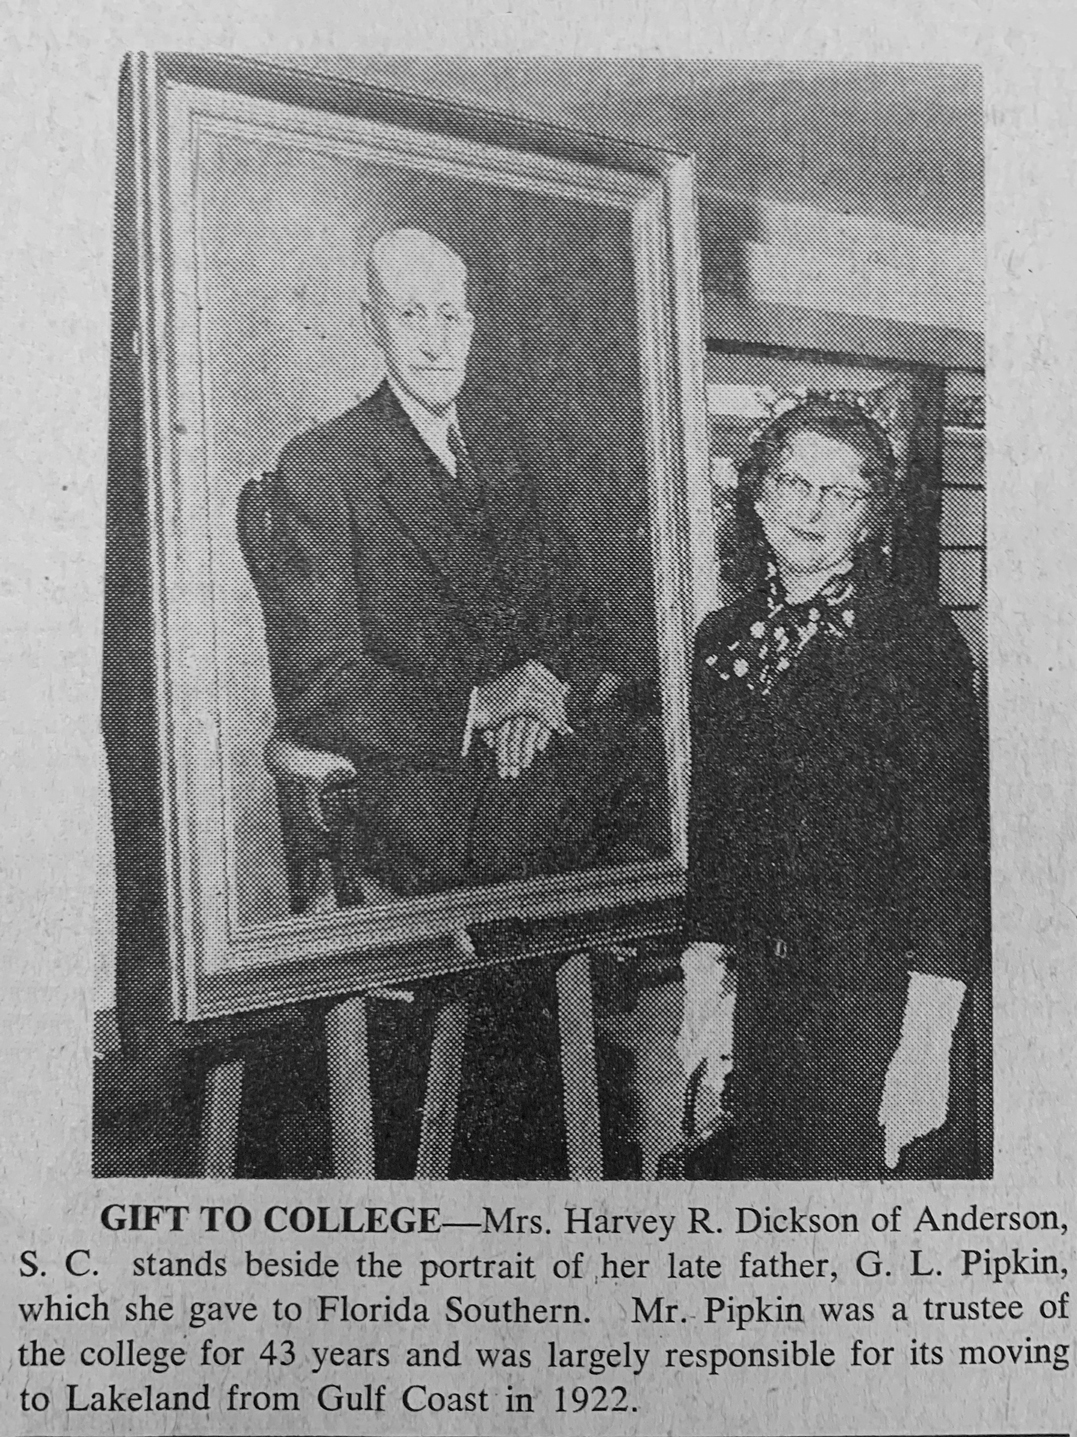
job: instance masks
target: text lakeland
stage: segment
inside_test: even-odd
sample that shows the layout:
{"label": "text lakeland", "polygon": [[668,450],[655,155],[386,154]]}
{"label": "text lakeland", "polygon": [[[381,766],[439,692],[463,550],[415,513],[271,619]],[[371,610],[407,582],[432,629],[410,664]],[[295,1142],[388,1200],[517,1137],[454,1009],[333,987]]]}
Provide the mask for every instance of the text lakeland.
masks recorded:
{"label": "text lakeland", "polygon": [[151,1383],[136,1389],[124,1389],[113,1383],[104,1389],[83,1389],[79,1383],[66,1384],[66,1411],[71,1412],[140,1412],[163,1411],[209,1411],[209,1386],[208,1381],[193,1391],[155,1388]]}

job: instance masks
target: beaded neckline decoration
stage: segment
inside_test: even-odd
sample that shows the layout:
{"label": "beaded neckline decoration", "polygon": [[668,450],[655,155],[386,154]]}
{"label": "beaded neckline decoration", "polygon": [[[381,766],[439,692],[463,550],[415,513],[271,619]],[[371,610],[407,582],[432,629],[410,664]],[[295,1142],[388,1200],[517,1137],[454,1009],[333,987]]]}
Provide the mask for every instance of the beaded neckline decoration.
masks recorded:
{"label": "beaded neckline decoration", "polygon": [[806,602],[793,605],[785,596],[776,565],[771,560],[767,567],[766,617],[752,623],[747,634],[726,646],[726,656],[711,654],[705,659],[708,666],[717,669],[720,680],[743,683],[748,689],[766,695],[789,670],[800,653],[819,633],[840,642],[847,639],[855,624],[855,584],[850,570],[833,575],[816,595]]}

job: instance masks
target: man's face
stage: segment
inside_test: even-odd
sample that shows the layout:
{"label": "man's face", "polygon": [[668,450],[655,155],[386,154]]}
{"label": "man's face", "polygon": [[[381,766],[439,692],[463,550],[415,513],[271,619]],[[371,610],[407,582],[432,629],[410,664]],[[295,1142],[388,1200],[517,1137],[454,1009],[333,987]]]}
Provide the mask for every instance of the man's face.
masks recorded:
{"label": "man's face", "polygon": [[379,274],[380,284],[372,287],[370,313],[374,337],[383,350],[389,372],[401,388],[432,413],[442,414],[453,404],[464,381],[474,321],[467,308],[463,277],[454,266],[433,262],[425,254],[386,265]]}

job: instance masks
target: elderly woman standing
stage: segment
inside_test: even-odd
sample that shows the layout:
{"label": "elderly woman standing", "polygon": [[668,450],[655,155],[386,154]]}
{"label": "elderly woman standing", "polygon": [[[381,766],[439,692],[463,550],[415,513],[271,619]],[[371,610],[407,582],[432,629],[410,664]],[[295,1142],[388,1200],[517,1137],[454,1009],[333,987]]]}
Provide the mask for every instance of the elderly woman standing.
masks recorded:
{"label": "elderly woman standing", "polygon": [[731,1054],[732,1166],[720,1175],[745,1179],[867,1179],[885,1176],[976,1176],[969,983],[987,944],[986,827],[982,753],[969,654],[950,617],[935,604],[885,581],[876,542],[889,511],[895,464],[887,435],[857,404],[811,395],[771,423],[754,445],[740,478],[760,527],[766,574],[756,590],[705,619],[697,635],[693,679],[693,760],[682,1061],[718,1090]]}

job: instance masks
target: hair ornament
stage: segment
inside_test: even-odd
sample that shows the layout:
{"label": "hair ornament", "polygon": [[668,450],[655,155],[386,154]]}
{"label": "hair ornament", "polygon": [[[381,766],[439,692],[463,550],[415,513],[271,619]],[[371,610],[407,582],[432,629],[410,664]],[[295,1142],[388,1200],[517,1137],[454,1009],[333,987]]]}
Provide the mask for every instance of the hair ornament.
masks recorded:
{"label": "hair ornament", "polygon": [[899,425],[899,408],[886,389],[870,391],[851,390],[814,390],[804,385],[782,393],[769,386],[762,386],[755,391],[759,403],[767,412],[766,422],[749,434],[749,442],[754,445],[774,422],[793,409],[813,403],[842,404],[856,408],[880,426],[891,441]]}

